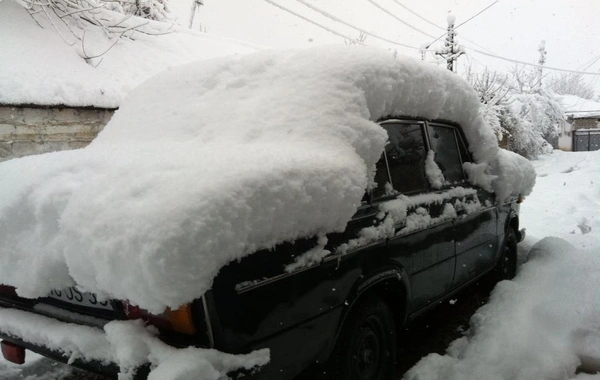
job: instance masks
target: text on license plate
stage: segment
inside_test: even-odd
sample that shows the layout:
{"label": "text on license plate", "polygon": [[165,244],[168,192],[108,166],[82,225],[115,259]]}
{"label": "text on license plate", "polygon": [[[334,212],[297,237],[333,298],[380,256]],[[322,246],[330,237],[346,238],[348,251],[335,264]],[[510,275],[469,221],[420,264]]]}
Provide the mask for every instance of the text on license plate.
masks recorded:
{"label": "text on license plate", "polygon": [[85,307],[104,309],[109,310],[113,310],[112,304],[108,300],[102,301],[98,300],[95,294],[87,292],[83,292],[78,290],[74,287],[69,287],[69,288],[58,290],[52,290],[49,295],[49,297],[63,301],[68,303]]}

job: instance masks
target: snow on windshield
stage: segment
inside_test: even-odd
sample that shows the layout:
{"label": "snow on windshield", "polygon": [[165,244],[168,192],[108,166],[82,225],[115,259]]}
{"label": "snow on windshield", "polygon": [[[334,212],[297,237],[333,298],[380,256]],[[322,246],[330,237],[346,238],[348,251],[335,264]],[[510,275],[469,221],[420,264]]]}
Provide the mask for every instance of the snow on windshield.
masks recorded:
{"label": "snow on windshield", "polygon": [[494,134],[481,118],[479,100],[468,84],[452,72],[409,58],[395,58],[390,52],[363,47],[336,46],[297,51],[265,51],[240,57],[220,58],[165,71],[133,90],[98,138],[86,149],[16,159],[0,164],[0,259],[0,283],[14,285],[23,297],[45,296],[51,289],[76,285],[105,297],[126,299],[155,313],[191,301],[210,288],[215,274],[227,263],[260,249],[294,239],[343,230],[358,206],[368,183],[372,183],[375,164],[382,152],[388,135],[374,121],[388,114],[449,120],[462,125],[476,162],[469,172],[469,179],[499,193],[500,201],[511,195],[528,195],[536,177],[529,162],[519,156],[500,154]]}

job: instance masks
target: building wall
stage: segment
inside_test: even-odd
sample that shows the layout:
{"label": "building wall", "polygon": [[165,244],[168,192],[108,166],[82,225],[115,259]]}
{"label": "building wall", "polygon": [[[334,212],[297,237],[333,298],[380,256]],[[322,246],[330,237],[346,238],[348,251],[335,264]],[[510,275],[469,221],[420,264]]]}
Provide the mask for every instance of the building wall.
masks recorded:
{"label": "building wall", "polygon": [[77,108],[60,107],[4,106],[0,105],[0,161],[30,155],[62,150],[67,150],[81,148],[89,144],[104,127],[110,119],[115,110],[107,109]]}
{"label": "building wall", "polygon": [[573,127],[573,130],[599,128],[600,126],[600,118],[577,118],[579,119],[574,119],[570,120]]}

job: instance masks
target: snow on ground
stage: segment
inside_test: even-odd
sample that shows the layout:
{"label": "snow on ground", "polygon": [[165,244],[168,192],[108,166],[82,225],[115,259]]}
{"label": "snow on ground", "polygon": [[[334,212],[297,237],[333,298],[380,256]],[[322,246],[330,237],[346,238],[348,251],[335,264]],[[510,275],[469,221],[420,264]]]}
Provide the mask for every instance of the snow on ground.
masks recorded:
{"label": "snow on ground", "polygon": [[[143,29],[146,34],[139,32],[130,38],[124,38],[99,58],[86,61],[82,56],[82,47],[89,56],[100,53],[108,49],[114,41],[103,37],[102,33],[88,25],[84,42],[76,40],[65,27],[61,33],[73,46],[66,43],[42,12],[31,18],[24,7],[12,0],[0,1],[0,104],[22,104],[88,106],[115,108],[119,106],[122,99],[130,90],[155,74],[168,68],[198,60],[233,54],[240,54],[257,51],[259,47],[243,42],[193,31],[165,23],[144,20],[134,17],[126,21],[133,24],[148,23]],[[103,10],[107,19],[114,19],[115,24],[126,16]],[[56,21],[57,26],[63,26],[62,21]]]}
{"label": "snow on ground", "polygon": [[15,285],[20,295],[30,297],[44,296],[52,289],[78,285],[101,296],[127,300],[155,312],[193,300],[209,288],[219,269],[230,261],[281,242],[342,230],[357,208],[381,154],[387,135],[374,121],[385,115],[402,115],[451,120],[462,125],[480,171],[469,174],[470,180],[487,181],[501,199],[511,194],[505,183],[516,178],[513,195],[528,195],[535,178],[529,162],[516,155],[500,154],[494,134],[479,115],[479,100],[470,86],[459,77],[440,68],[409,58],[398,59],[386,51],[361,47],[333,46],[297,51],[267,51],[235,57],[219,58],[166,71],[141,85],[130,95],[95,141],[84,149],[16,159],[0,164],[0,232],[1,283]]}
{"label": "snow on ground", "polygon": [[538,177],[533,193],[521,205],[521,227],[527,227],[528,237],[519,246],[522,264],[514,281],[500,282],[491,294],[489,302],[478,310],[471,319],[471,327],[465,336],[453,342],[444,356],[431,354],[423,359],[404,376],[405,380],[535,380],[600,379],[600,328],[600,197],[600,152],[569,152],[555,151],[550,155],[541,156],[534,164]]}

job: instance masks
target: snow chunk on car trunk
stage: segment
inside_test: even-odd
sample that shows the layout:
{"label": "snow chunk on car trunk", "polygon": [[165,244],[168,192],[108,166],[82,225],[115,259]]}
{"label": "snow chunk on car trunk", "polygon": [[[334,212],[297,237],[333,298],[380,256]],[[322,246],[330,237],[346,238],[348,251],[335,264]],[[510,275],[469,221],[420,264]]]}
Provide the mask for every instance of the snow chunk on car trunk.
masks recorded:
{"label": "snow chunk on car trunk", "polygon": [[[302,51],[268,51],[240,57],[229,57],[191,64],[161,73],[134,90],[95,141],[85,149],[10,160],[0,165],[0,261],[0,283],[15,285],[21,295],[29,297],[45,296],[50,290],[76,284],[101,296],[124,299],[155,312],[191,301],[209,289],[221,266],[262,248],[303,237],[343,230],[358,206],[367,184],[372,182],[375,164],[383,150],[387,135],[375,121],[387,114],[449,120],[461,124],[478,164],[494,163],[499,152],[494,135],[479,114],[479,100],[466,82],[451,72],[408,58],[395,58],[387,52],[365,47],[319,47]],[[531,189],[513,189],[526,195]]]}

